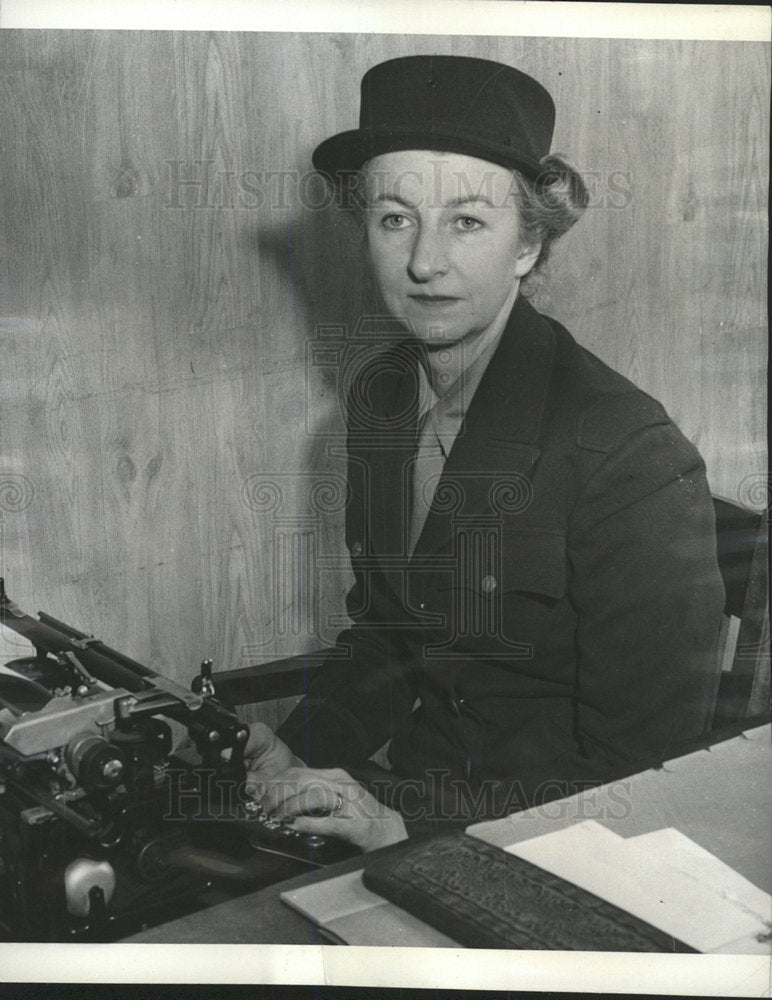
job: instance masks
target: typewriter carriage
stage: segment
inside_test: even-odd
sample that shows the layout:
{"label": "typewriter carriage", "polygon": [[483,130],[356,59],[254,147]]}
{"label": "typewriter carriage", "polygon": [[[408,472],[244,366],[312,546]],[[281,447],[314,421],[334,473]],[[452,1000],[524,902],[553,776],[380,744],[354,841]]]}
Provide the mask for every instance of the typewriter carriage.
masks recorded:
{"label": "typewriter carriage", "polygon": [[[288,877],[314,864],[294,843],[294,853],[257,844],[255,808],[245,792],[243,751],[249,731],[232,710],[215,699],[209,660],[189,691],[83,633],[42,613],[35,620],[11,603],[0,580],[0,622],[28,638],[36,654],[12,661],[0,675],[0,935],[7,940],[112,940],[202,905]],[[173,752],[171,721],[182,725],[189,736],[188,746]]]}

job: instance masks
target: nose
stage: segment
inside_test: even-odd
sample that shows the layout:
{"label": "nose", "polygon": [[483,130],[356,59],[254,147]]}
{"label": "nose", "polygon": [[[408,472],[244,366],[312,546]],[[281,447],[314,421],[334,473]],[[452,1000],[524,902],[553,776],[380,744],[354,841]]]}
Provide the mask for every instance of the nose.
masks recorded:
{"label": "nose", "polygon": [[408,267],[408,272],[412,280],[418,283],[426,283],[436,276],[444,274],[448,271],[448,259],[447,248],[441,234],[434,230],[427,227],[419,227],[412,247]]}

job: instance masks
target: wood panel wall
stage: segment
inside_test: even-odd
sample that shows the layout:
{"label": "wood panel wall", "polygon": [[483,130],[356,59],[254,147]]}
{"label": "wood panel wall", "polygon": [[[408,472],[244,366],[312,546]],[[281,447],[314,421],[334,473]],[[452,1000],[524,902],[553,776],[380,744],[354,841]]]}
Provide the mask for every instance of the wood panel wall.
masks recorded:
{"label": "wood panel wall", "polygon": [[[373,63],[400,54],[430,52],[476,55],[510,62],[541,80],[556,97],[558,121],[554,146],[586,173],[592,192],[591,208],[556,253],[534,302],[566,324],[583,343],[662,401],[706,458],[714,492],[757,508],[767,502],[765,439],[766,247],[769,51],[765,44],[401,36],[5,31],[0,36],[0,557],[11,596],[27,610],[42,608],[185,683],[206,655],[224,670],[319,646],[337,633],[349,576],[342,543],[343,493],[336,373],[312,347],[339,341],[372,306],[356,235],[329,206],[309,164],[317,141],[356,122],[359,77]],[[0,660],[20,654],[23,642],[2,634]]]}

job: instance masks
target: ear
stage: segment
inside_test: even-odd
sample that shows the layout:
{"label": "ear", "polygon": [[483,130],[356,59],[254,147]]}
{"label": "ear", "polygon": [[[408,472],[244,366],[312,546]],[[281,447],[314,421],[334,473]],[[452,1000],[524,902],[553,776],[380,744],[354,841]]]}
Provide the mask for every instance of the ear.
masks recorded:
{"label": "ear", "polygon": [[542,247],[540,243],[533,246],[522,246],[518,254],[516,261],[516,277],[523,278],[532,270],[541,252]]}

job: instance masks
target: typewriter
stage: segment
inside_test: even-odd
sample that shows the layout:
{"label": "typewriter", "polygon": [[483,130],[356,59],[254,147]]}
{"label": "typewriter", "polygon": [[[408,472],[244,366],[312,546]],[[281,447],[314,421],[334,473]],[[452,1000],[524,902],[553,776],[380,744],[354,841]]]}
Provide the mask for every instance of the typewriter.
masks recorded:
{"label": "typewriter", "polygon": [[0,623],[28,639],[32,655],[7,663],[0,673],[0,939],[19,941],[110,941],[146,927],[344,857],[352,850],[338,841],[304,834],[264,815],[245,787],[244,749],[249,731],[230,708],[216,699],[210,660],[205,660],[188,690],[42,611],[35,619],[10,601],[0,578]]}

